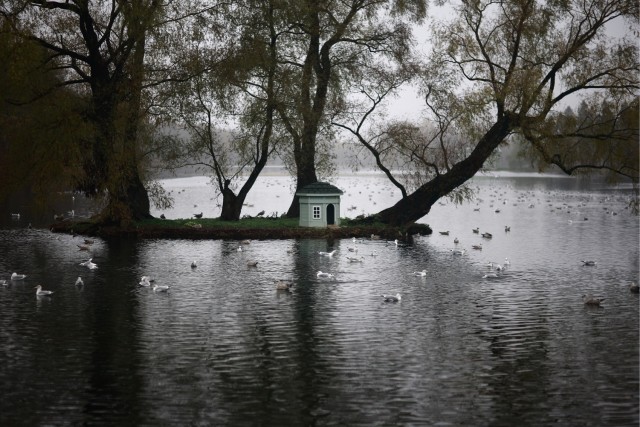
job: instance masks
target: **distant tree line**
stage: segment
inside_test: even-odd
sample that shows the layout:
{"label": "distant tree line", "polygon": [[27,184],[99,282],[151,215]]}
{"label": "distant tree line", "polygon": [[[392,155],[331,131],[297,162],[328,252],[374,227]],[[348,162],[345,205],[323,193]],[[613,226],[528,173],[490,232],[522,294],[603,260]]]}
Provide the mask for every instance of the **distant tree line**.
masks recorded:
{"label": "distant tree line", "polygon": [[[454,2],[449,19],[438,21],[428,17],[427,0],[240,0],[232,2],[213,0],[70,0],[65,2],[38,0],[4,0],[0,6],[0,198],[25,185],[42,194],[55,189],[73,189],[104,201],[97,223],[125,224],[150,217],[150,203],[167,207],[172,200],[151,177],[153,169],[192,166],[206,169],[223,200],[221,218],[239,220],[245,198],[270,158],[280,157],[300,188],[335,173],[335,144],[347,143],[371,159],[403,196],[397,203],[371,216],[391,225],[409,225],[428,213],[432,205],[443,196],[463,200],[472,194],[466,183],[508,144],[518,144],[523,159],[540,169],[553,165],[566,174],[605,172],[607,176],[638,183],[638,52],[636,40],[639,12],[636,0],[538,2],[531,0]],[[423,118],[418,122],[388,118],[389,100],[408,84],[417,89],[424,100]],[[415,44],[413,32],[418,27],[430,29],[429,50]],[[292,197],[287,216],[299,215],[297,198]],[[613,26],[629,28],[628,36],[607,33]]]}

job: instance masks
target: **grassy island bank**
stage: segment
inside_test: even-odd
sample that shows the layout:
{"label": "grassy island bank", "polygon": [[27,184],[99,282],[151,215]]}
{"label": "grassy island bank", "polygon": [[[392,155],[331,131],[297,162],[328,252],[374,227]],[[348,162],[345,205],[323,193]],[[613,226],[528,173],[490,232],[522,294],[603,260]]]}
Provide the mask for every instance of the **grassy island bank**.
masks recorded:
{"label": "grassy island bank", "polygon": [[385,240],[404,239],[416,234],[427,235],[433,232],[427,224],[416,224],[406,227],[392,227],[365,219],[361,220],[341,219],[341,227],[315,228],[299,227],[297,218],[257,218],[253,217],[236,221],[223,221],[219,219],[151,219],[137,222],[128,227],[103,225],[88,221],[69,221],[57,222],[51,226],[51,231],[101,237],[123,237],[181,239],[269,239],[322,238],[369,238],[373,235]]}

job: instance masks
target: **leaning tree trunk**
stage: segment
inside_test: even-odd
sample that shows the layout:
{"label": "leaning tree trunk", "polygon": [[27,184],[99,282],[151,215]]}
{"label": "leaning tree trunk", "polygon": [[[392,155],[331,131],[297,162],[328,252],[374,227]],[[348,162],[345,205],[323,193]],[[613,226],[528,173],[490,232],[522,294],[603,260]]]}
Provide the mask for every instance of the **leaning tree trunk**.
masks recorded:
{"label": "leaning tree trunk", "polygon": [[487,132],[481,139],[474,150],[467,158],[456,164],[446,173],[438,176],[420,187],[411,194],[403,198],[393,206],[377,213],[373,216],[380,222],[393,226],[408,226],[429,213],[431,208],[438,200],[469,180],[481,169],[485,161],[514,128],[517,122],[517,118],[507,114],[500,118]]}

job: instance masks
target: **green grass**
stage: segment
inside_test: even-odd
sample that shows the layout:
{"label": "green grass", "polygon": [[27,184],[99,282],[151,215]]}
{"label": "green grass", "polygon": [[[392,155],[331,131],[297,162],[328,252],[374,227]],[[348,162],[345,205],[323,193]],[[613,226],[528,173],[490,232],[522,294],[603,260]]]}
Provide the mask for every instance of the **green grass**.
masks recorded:
{"label": "green grass", "polygon": [[425,224],[415,224],[407,228],[399,227],[391,227],[383,223],[375,222],[370,218],[359,220],[341,218],[340,228],[329,229],[325,228],[300,227],[298,218],[249,218],[236,221],[225,221],[215,218],[162,220],[156,218],[137,222],[126,227],[110,226],[87,221],[58,224],[55,231],[91,235],[116,236],[120,234],[137,233],[141,235],[175,238],[179,237],[226,236],[231,239],[240,236],[255,236],[255,238],[271,238],[299,236],[308,237],[318,235],[369,237],[370,233],[392,239],[403,234],[431,234],[431,229]]}
{"label": "green grass", "polygon": [[238,221],[224,221],[217,218],[203,218],[201,219],[182,219],[168,220],[156,219],[146,220],[138,222],[138,226],[145,227],[189,227],[195,224],[200,224],[204,228],[235,229],[280,229],[298,227],[299,221],[297,218],[279,218],[275,219],[269,218],[258,218],[242,219]]}

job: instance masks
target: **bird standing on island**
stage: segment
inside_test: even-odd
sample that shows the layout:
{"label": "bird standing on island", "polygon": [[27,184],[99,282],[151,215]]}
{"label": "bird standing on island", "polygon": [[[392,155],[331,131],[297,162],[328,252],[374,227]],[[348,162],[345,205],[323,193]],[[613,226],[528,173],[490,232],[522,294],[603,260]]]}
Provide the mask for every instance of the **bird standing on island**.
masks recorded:
{"label": "bird standing on island", "polygon": [[197,219],[201,219],[203,217],[203,213],[202,212],[198,214],[194,214],[193,216]]}

